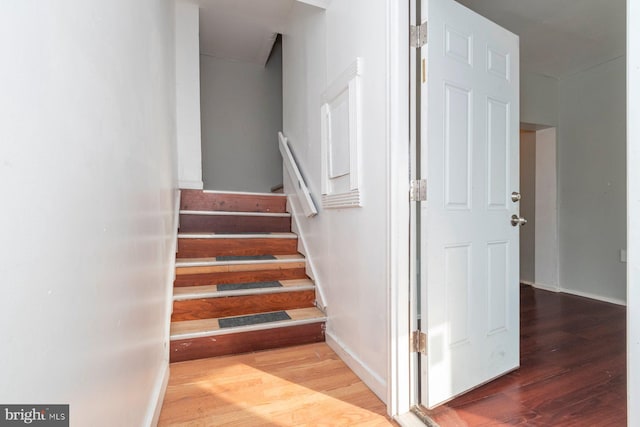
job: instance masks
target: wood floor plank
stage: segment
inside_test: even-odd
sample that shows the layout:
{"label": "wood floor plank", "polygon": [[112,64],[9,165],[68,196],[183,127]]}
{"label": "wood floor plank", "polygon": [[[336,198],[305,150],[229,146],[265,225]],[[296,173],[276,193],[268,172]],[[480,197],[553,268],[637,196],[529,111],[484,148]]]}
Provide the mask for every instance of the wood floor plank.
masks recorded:
{"label": "wood floor plank", "polygon": [[287,310],[287,314],[291,317],[292,320],[303,320],[313,318],[318,315],[318,309],[314,307],[307,308],[303,308],[292,310]]}
{"label": "wood floor plank", "polygon": [[392,426],[397,425],[387,418],[385,406],[348,368],[325,343],[307,345],[235,356],[213,358],[172,364],[169,384],[160,416],[159,426],[318,426]]}
{"label": "wood floor plank", "polygon": [[442,427],[500,425],[555,426],[626,426],[626,309],[621,306],[560,293],[554,293],[535,289],[529,286],[521,286],[521,368],[426,413]]}

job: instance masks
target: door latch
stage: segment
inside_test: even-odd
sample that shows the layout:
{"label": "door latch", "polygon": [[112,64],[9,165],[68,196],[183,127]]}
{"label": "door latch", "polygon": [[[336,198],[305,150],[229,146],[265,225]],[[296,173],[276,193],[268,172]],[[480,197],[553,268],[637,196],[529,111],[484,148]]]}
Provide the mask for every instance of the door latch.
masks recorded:
{"label": "door latch", "polygon": [[514,227],[523,226],[527,224],[527,220],[526,219],[515,214],[511,216],[511,225]]}

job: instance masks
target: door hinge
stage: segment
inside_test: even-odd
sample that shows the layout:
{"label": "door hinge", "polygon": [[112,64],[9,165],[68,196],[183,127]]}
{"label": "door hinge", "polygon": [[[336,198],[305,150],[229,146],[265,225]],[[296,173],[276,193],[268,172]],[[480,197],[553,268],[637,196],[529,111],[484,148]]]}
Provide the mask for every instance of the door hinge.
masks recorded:
{"label": "door hinge", "polygon": [[427,335],[423,332],[418,330],[411,333],[410,348],[410,352],[415,352],[419,353],[426,354],[427,346]]}
{"label": "door hinge", "polygon": [[410,187],[410,201],[427,201],[427,184],[425,179],[420,180],[411,180]]}
{"label": "door hinge", "polygon": [[419,48],[423,46],[427,43],[427,23],[426,21],[419,26],[413,25],[410,26],[410,46],[414,48]]}

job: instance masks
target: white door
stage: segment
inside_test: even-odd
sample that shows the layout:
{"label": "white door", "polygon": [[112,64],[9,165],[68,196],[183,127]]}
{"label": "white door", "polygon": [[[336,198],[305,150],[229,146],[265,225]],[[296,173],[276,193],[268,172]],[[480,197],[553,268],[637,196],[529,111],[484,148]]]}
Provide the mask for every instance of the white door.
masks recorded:
{"label": "white door", "polygon": [[427,352],[421,356],[421,403],[430,408],[519,367],[519,226],[512,226],[511,217],[519,213],[518,203],[512,200],[512,192],[519,190],[519,42],[518,37],[452,0],[421,0],[422,20],[428,22],[427,45],[421,50],[426,73],[421,76],[421,171],[427,182],[427,201],[421,203],[421,326],[427,337]]}

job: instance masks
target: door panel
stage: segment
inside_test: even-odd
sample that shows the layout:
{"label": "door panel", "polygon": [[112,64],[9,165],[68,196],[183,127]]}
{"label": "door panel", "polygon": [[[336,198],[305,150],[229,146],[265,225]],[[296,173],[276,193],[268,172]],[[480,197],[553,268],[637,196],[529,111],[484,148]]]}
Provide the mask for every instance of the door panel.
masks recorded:
{"label": "door panel", "polygon": [[422,404],[430,408],[518,367],[519,363],[519,229],[510,224],[511,215],[519,213],[518,204],[511,201],[511,192],[518,191],[519,119],[518,37],[451,0],[422,0],[423,21],[428,21],[428,43],[422,50],[423,65],[426,62],[426,81],[421,84],[421,171],[427,182],[427,201],[421,204],[420,212],[422,224],[421,249],[421,327],[427,334],[427,354],[421,356],[422,376]]}

